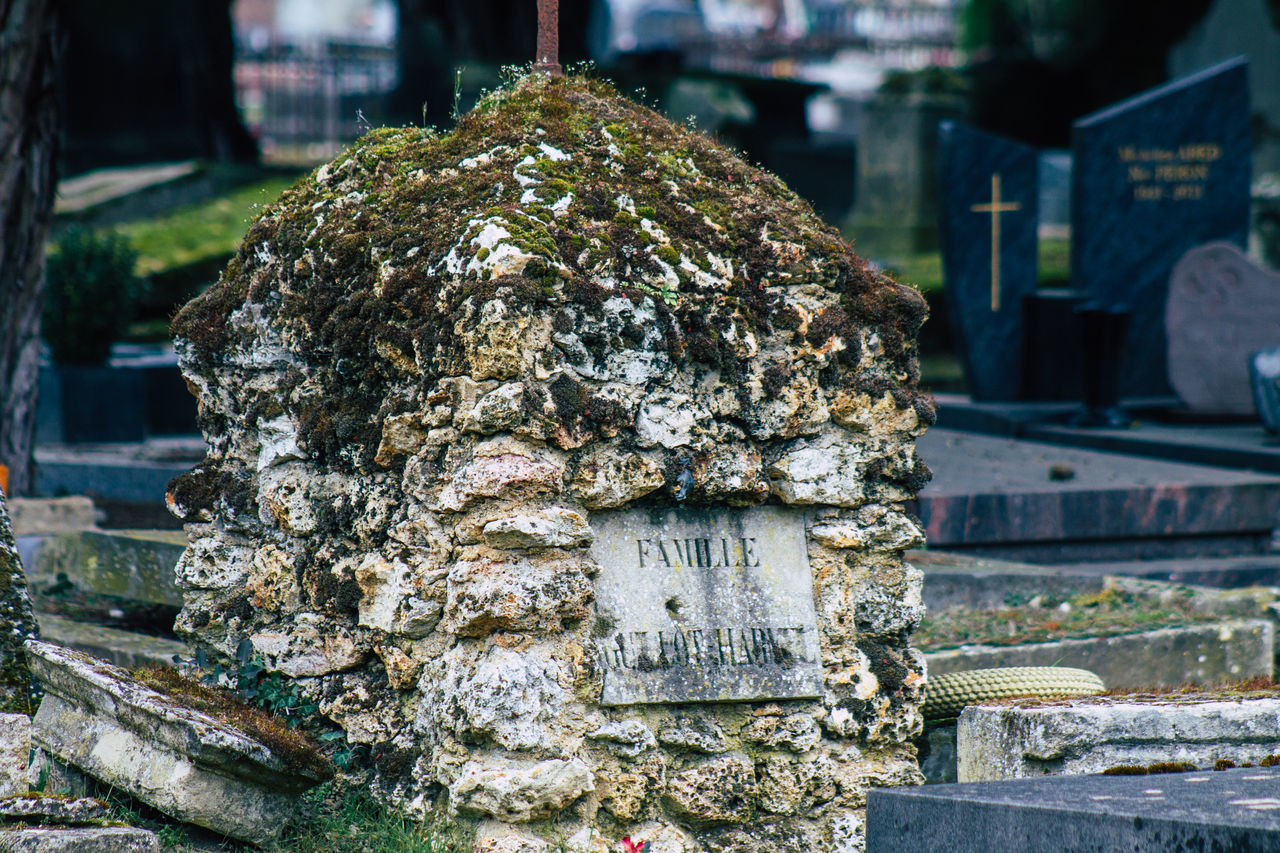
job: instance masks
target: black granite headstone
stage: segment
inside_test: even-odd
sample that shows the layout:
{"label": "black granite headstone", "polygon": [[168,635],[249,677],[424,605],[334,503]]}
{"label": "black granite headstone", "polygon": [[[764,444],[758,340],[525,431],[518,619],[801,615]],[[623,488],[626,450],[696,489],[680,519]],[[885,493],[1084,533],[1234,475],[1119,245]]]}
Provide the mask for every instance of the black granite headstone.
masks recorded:
{"label": "black granite headstone", "polygon": [[976,400],[1004,401],[1017,399],[1022,386],[1022,299],[1036,288],[1037,240],[1038,156],[1036,149],[953,122],[939,123],[939,168],[940,224],[946,300],[969,389]]}
{"label": "black granite headstone", "polygon": [[1163,317],[1170,272],[1184,252],[1209,240],[1229,240],[1243,247],[1247,237],[1250,198],[1251,148],[1246,62],[1240,57],[1139,95],[1077,121],[1073,127],[1072,276],[1074,286],[1086,290],[1104,307],[1129,310],[1133,317],[1122,356],[1121,393],[1131,396],[1171,394],[1166,369],[1166,342]]}
{"label": "black granite headstone", "polygon": [[1255,852],[1280,850],[1280,767],[1135,776],[1051,776],[1004,781],[871,790],[867,807],[867,853],[1059,853],[1063,851],[1128,851],[1132,853],[1165,853],[1176,850]]}

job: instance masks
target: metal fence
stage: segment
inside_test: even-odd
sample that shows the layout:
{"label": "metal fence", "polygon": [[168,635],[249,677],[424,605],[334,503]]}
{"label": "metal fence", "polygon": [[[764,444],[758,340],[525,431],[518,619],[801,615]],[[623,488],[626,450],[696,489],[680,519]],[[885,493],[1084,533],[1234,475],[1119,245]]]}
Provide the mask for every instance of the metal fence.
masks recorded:
{"label": "metal fence", "polygon": [[383,119],[388,95],[397,83],[394,47],[324,43],[308,48],[280,45],[257,51],[245,49],[238,53],[234,73],[238,104],[247,127],[258,140],[264,159],[274,162],[311,163],[330,159],[346,144]]}

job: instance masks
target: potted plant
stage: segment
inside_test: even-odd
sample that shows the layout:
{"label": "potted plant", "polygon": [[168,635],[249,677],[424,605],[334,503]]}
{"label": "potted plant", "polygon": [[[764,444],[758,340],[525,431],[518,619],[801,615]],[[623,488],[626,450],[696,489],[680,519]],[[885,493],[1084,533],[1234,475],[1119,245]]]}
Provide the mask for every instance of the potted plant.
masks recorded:
{"label": "potted plant", "polygon": [[43,333],[51,351],[54,368],[43,372],[41,395],[46,398],[41,433],[47,438],[68,443],[139,441],[146,437],[142,381],[136,371],[113,371],[107,366],[113,342],[123,333],[144,285],[134,271],[137,255],[123,235],[74,226],[64,232],[48,257]]}

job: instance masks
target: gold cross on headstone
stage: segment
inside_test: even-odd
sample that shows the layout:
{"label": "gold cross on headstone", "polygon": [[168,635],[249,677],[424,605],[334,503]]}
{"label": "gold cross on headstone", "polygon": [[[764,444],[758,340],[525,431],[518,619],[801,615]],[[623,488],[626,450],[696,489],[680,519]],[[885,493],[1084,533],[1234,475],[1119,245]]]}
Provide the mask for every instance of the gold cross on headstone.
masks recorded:
{"label": "gold cross on headstone", "polygon": [[559,0],[537,0],[538,26],[536,56],[534,71],[544,71],[555,77],[564,76],[558,60],[558,12]]}
{"label": "gold cross on headstone", "polygon": [[1000,254],[1001,244],[1000,213],[1020,210],[1021,204],[1016,202],[1001,203],[1001,175],[995,172],[991,176],[991,203],[972,205],[970,211],[991,214],[991,308],[993,312],[1000,310],[1001,302]]}

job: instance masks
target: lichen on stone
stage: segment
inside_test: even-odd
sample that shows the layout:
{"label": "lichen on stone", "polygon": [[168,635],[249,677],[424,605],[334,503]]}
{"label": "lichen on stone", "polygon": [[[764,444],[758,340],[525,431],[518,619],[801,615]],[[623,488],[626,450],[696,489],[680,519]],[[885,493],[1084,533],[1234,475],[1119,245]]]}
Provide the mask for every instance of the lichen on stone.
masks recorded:
{"label": "lichen on stone", "polygon": [[22,566],[12,528],[4,493],[0,490],[0,712],[33,713],[39,695],[26,664],[23,643],[28,639],[38,638],[38,631]]}
{"label": "lichen on stone", "polygon": [[[477,847],[518,837],[532,851],[568,838],[659,838],[668,850],[833,849],[860,833],[867,787],[919,779],[908,738],[920,725],[924,662],[908,641],[921,616],[920,575],[901,560],[920,532],[904,508],[929,475],[913,448],[934,412],[919,388],[914,339],[925,310],[920,295],[873,270],[781,182],[718,145],[621,98],[604,83],[533,75],[487,97],[448,134],[414,128],[376,130],[302,180],[262,215],[218,283],[183,309],[173,323],[180,363],[199,400],[208,457],[167,495],[192,543],[176,569],[185,602],[176,627],[216,657],[232,657],[247,639],[268,668],[288,676],[355,745],[372,792],[419,815],[442,811],[477,826]],[[804,506],[825,686],[821,699],[604,708],[594,635],[603,620],[596,603],[593,514],[627,507],[750,506],[770,502]],[[756,818],[760,843],[743,847],[743,826]]]}

